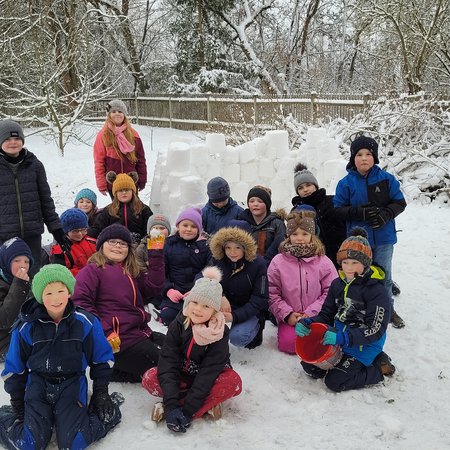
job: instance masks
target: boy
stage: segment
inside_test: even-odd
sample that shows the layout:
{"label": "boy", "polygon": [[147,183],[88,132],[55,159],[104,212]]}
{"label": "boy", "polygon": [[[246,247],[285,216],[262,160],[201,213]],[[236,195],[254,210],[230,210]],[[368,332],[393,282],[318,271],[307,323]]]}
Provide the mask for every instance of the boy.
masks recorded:
{"label": "boy", "polygon": [[305,362],[301,363],[306,373],[314,378],[323,378],[327,387],[336,392],[360,388],[380,382],[387,376],[394,375],[395,369],[388,355],[382,351],[386,337],[386,331],[390,315],[390,302],[385,288],[382,283],[383,271],[378,267],[372,265],[372,253],[365,230],[361,228],[356,228],[351,231],[352,235],[343,242],[337,254],[337,259],[342,268],[339,273],[339,277],[332,282],[324,303],[319,314],[313,317],[300,319],[296,326],[296,334],[302,338],[310,333],[309,326],[313,321],[329,325],[323,339],[323,345],[339,345],[343,353],[342,359],[335,367],[327,371]]}
{"label": "boy", "polygon": [[224,179],[220,177],[215,177],[210,180],[207,185],[207,193],[209,200],[207,204],[202,209],[202,219],[203,229],[207,234],[211,235],[221,228],[227,226],[229,221],[237,218],[242,213],[243,208],[236,203],[237,202],[230,197],[230,188],[228,182]]}
{"label": "boy", "polygon": [[378,165],[378,144],[374,139],[364,136],[360,136],[352,142],[350,149],[351,156],[347,168],[348,174],[338,183],[334,199],[334,204],[338,216],[347,223],[347,233],[353,226],[362,226],[367,231],[369,240],[373,253],[373,259],[385,270],[385,277],[384,281],[392,307],[392,314],[390,320],[394,327],[401,328],[405,326],[404,322],[394,309],[392,294],[392,266],[393,248],[397,240],[394,218],[404,211],[406,203],[398,182],[394,176],[383,170]]}
{"label": "boy", "polygon": [[29,246],[33,256],[34,264],[30,272],[31,277],[39,270],[41,255],[41,236],[44,230],[44,223],[65,252],[70,252],[70,242],[63,231],[51,194],[43,164],[37,159],[35,155],[23,147],[25,138],[22,127],[17,123],[9,119],[0,121],[0,203],[2,207],[2,219],[0,223],[0,243],[17,236],[22,238]]}
{"label": "boy", "polygon": [[[108,394],[108,385],[114,360],[111,347],[105,337],[98,319],[90,313],[75,307],[70,299],[75,283],[74,277],[66,267],[56,264],[44,266],[35,276],[32,283],[32,292],[34,296],[23,305],[18,323],[13,329],[10,347],[2,374],[5,390],[11,397],[11,406],[1,406],[0,411],[0,443],[7,449],[25,448],[45,449],[49,441],[55,424],[58,448],[84,448],[103,437],[120,422],[121,414],[118,406]],[[93,381],[93,392],[89,407],[87,403],[87,381],[85,373],[88,364],[90,368],[90,376]]]}

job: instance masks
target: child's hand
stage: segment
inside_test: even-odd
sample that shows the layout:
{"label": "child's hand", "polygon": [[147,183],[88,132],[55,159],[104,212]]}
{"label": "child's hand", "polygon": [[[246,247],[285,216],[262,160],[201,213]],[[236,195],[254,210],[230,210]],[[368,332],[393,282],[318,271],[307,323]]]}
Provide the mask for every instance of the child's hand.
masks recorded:
{"label": "child's hand", "polygon": [[231,306],[228,300],[225,296],[222,296],[221,301],[220,311],[224,313],[231,313]]}
{"label": "child's hand", "polygon": [[174,303],[178,303],[184,298],[183,294],[179,291],[175,289],[169,289],[166,294],[169,299]]}
{"label": "child's hand", "polygon": [[225,322],[230,323],[233,321],[233,316],[231,312],[224,312],[223,314],[225,318]]}
{"label": "child's hand", "polygon": [[107,338],[108,342],[112,348],[113,352],[114,353],[118,353],[120,350],[121,341],[120,338],[116,332],[112,332]]}
{"label": "child's hand", "polygon": [[312,320],[308,318],[303,318],[299,320],[295,326],[296,335],[300,337],[304,337],[310,334],[310,325],[312,322]]}
{"label": "child's hand", "polygon": [[323,345],[337,345],[342,346],[346,344],[348,340],[346,337],[346,332],[338,331],[332,327],[330,327],[325,333],[322,342]]}
{"label": "child's hand", "polygon": [[16,274],[14,274],[15,277],[21,279],[25,281],[29,281],[30,279],[28,275],[28,272],[26,268],[25,268],[22,267],[17,270]]}
{"label": "child's hand", "polygon": [[295,312],[291,312],[288,318],[287,322],[290,326],[294,327],[297,323],[303,316],[303,314]]}

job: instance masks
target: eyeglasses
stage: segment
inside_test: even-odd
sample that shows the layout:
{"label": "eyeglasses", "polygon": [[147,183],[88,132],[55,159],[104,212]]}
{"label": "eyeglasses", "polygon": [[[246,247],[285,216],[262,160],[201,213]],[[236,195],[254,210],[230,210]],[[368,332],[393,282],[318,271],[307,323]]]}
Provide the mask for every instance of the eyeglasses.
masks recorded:
{"label": "eyeglasses", "polygon": [[129,244],[125,242],[120,240],[114,239],[110,239],[106,241],[109,245],[113,247],[117,246],[121,248],[128,248]]}

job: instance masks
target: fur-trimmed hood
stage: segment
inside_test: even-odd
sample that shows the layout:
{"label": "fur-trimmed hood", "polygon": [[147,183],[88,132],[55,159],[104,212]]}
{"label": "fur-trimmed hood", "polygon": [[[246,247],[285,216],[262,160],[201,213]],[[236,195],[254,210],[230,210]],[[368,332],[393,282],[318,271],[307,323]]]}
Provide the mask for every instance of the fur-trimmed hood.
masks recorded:
{"label": "fur-trimmed hood", "polygon": [[227,228],[222,228],[215,233],[212,237],[209,244],[212,255],[214,259],[219,260],[223,259],[225,256],[224,247],[227,242],[235,242],[243,246],[244,250],[244,256],[247,261],[252,261],[256,259],[257,253],[257,246],[253,237],[248,233],[243,230],[236,227],[225,227]]}

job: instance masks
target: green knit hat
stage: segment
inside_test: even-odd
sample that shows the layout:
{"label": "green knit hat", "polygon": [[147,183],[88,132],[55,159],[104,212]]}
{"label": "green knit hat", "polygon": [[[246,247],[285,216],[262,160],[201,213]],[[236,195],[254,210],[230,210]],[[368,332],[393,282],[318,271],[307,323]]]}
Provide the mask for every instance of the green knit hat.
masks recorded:
{"label": "green knit hat", "polygon": [[34,277],[32,283],[32,291],[36,301],[42,304],[42,293],[47,285],[54,282],[61,282],[66,286],[70,294],[73,294],[75,283],[75,278],[67,267],[59,264],[50,264],[42,267]]}

